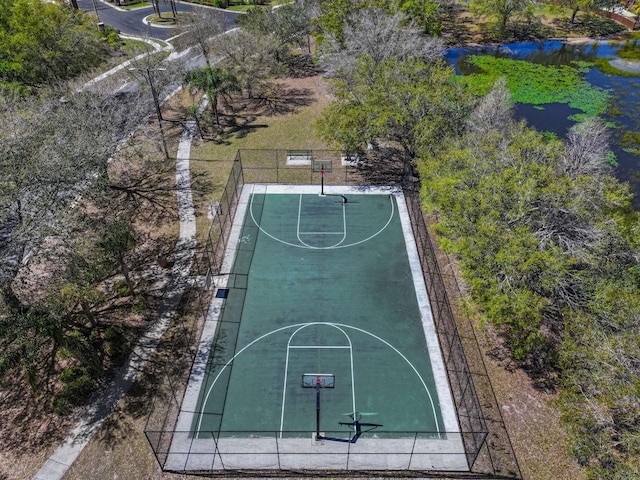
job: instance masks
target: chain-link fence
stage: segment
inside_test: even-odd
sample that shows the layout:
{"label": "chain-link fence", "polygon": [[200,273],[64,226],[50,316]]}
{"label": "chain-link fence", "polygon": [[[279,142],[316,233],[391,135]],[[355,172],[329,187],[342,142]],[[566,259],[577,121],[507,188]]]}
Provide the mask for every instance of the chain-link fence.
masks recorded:
{"label": "chain-link fence", "polygon": [[[422,476],[434,478],[523,478],[485,367],[482,355],[471,323],[455,312],[449,300],[446,282],[420,206],[419,182],[402,185],[412,225],[460,428],[460,432],[445,434],[449,439],[459,443],[466,468],[439,468],[450,458],[460,457],[460,453],[438,451],[427,432],[409,432],[392,447],[393,443],[370,445],[359,451],[349,442],[343,449],[319,464],[308,464],[309,451],[292,448],[277,432],[251,432],[252,441],[242,439],[243,448],[239,450],[231,432],[199,432],[176,431],[189,373],[198,353],[198,332],[209,314],[212,286],[217,275],[229,274],[231,266],[224,265],[225,252],[243,185],[255,183],[303,184],[320,185],[322,175],[326,184],[367,186],[377,182],[363,173],[369,166],[366,159],[336,151],[239,150],[213,219],[202,253],[193,268],[204,281],[195,283],[188,293],[183,314],[195,318],[185,341],[176,342],[174,355],[183,359],[188,355],[190,368],[168,368],[164,385],[147,420],[145,434],[163,470],[196,474],[237,474],[239,470],[249,470],[262,476],[300,475],[323,476],[348,471],[350,475],[391,474],[398,470],[418,470]],[[228,282],[228,288],[246,288],[243,282]],[[325,169],[314,168],[314,162],[322,160]],[[312,432],[304,432],[303,436],[311,437]]]}

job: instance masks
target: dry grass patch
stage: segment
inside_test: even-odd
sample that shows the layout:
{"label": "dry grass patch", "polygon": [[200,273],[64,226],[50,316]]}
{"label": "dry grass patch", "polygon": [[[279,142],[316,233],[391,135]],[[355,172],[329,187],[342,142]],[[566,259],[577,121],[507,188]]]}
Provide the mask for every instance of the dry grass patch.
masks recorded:
{"label": "dry grass patch", "polygon": [[67,431],[73,423],[73,419],[60,417],[51,412],[50,403],[42,396],[34,394],[25,386],[26,380],[20,376],[8,378],[0,386],[0,408],[2,412],[0,423],[0,480],[16,480],[31,479],[65,436]]}

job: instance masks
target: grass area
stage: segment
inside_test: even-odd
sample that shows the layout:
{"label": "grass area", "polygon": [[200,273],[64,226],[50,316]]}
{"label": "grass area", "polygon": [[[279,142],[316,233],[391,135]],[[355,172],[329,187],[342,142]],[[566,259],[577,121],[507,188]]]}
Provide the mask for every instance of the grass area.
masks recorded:
{"label": "grass area", "polygon": [[[132,57],[138,54],[142,50],[149,47],[146,43],[142,41],[133,39],[122,39],[122,51],[128,56]],[[121,61],[118,63],[122,63]]]}
{"label": "grass area", "polygon": [[191,169],[199,184],[206,186],[207,190],[198,192],[196,203],[198,242],[202,240],[207,231],[210,221],[207,216],[208,207],[218,200],[226,184],[231,165],[239,149],[325,149],[330,148],[317,135],[315,125],[328,102],[323,79],[317,76],[297,79],[289,79],[282,94],[286,96],[288,92],[304,92],[306,96],[305,105],[282,113],[272,114],[266,113],[262,106],[250,103],[238,116],[248,122],[243,127],[219,141],[198,141],[192,146],[191,157]]}
{"label": "grass area", "polygon": [[118,7],[127,10],[134,10],[140,8],[147,7],[153,5],[149,2],[147,2],[143,1],[143,2],[127,4],[128,5],[121,5]]}
{"label": "grass area", "polygon": [[255,8],[260,8],[264,9],[271,8],[271,5],[234,5],[229,7],[226,9],[230,11],[241,12],[246,12]]}
{"label": "grass area", "polygon": [[186,15],[182,12],[178,12],[175,19],[169,12],[164,12],[163,16],[161,17],[156,14],[151,15],[147,18],[150,24],[158,26],[165,26],[169,25],[173,26],[180,22],[180,17]]}

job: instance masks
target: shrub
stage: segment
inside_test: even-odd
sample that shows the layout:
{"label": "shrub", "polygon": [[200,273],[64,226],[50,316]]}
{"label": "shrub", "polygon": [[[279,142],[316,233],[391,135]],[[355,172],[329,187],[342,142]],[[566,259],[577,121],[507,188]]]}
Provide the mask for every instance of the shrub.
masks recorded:
{"label": "shrub", "polygon": [[104,341],[105,343],[104,350],[107,356],[111,358],[111,360],[118,364],[123,360],[127,352],[127,341],[121,328],[113,326],[106,329],[104,333]]}
{"label": "shrub", "polygon": [[115,282],[112,288],[113,292],[119,297],[125,297],[131,295],[131,291],[126,281],[127,280],[122,279]]}
{"label": "shrub", "polygon": [[59,378],[63,385],[62,389],[54,395],[53,402],[53,409],[56,414],[61,415],[67,415],[72,412],[73,407],[83,404],[89,398],[95,387],[95,382],[85,367],[73,366],[62,371]]}

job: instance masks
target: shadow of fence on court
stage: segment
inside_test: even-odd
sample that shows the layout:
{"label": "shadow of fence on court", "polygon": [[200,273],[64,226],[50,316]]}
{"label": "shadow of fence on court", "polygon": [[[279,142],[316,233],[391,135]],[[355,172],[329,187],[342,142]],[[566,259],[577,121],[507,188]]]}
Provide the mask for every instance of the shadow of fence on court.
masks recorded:
{"label": "shadow of fence on court", "polygon": [[[214,443],[204,448],[193,440],[193,432],[177,431],[178,420],[190,372],[203,361],[197,360],[202,327],[209,313],[214,292],[217,296],[215,281],[221,275],[227,276],[229,290],[246,288],[243,282],[238,283],[225,261],[225,251],[244,185],[253,183],[304,184],[319,185],[322,174],[326,184],[360,186],[364,189],[370,184],[360,173],[363,159],[348,157],[338,151],[239,150],[214,215],[205,243],[193,267],[192,273],[199,279],[187,291],[181,315],[191,318],[180,341],[174,341],[174,355],[182,360],[167,368],[165,377],[145,426],[145,434],[162,469],[166,471],[205,475],[238,474],[244,469],[246,474],[265,477],[282,476],[330,476],[348,471],[350,475],[367,476],[396,476],[399,470],[413,470],[428,478],[498,478],[521,479],[522,475],[492,387],[472,325],[452,309],[438,258],[422,213],[418,182],[394,185],[403,189],[431,305],[434,320],[461,431],[450,435],[457,435],[464,448],[464,455],[470,471],[440,472],[414,460],[422,455],[438,455],[437,451],[429,452],[412,450],[392,452],[402,457],[391,457],[391,453],[369,451],[370,459],[381,454],[382,463],[374,462],[376,468],[354,467],[352,452],[348,448],[335,466],[298,467],[284,458],[277,437],[269,446],[269,452],[263,451],[264,445],[257,447],[254,452],[244,449],[233,458],[248,458],[264,455],[270,457],[271,467],[239,468],[235,462],[224,462],[218,439],[225,437],[225,432],[207,432]],[[331,168],[322,172],[314,171],[314,160],[331,161]],[[391,458],[405,458],[395,467],[383,468],[385,457],[388,465]],[[273,438],[274,432],[244,432],[247,437],[256,437],[260,433]],[[425,433],[410,432],[409,443]],[[290,452],[289,458],[296,458],[297,452]],[[196,459],[188,469],[189,458]],[[218,347],[215,341],[210,351]],[[312,432],[304,432],[308,439]],[[224,310],[226,299],[220,308]]]}

